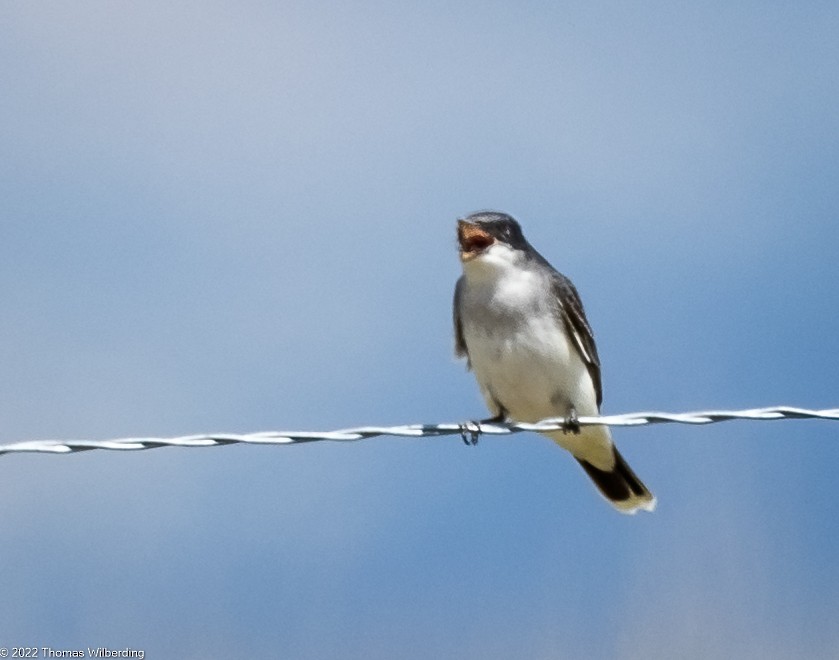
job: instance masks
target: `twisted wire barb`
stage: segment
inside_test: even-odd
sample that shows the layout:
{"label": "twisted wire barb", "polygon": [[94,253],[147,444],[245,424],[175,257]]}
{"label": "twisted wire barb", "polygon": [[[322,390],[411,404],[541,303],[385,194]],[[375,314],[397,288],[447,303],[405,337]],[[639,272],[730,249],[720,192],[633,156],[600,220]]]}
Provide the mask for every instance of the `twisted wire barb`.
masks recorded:
{"label": "twisted wire barb", "polygon": [[[551,418],[535,423],[476,422],[408,425],[385,427],[369,426],[325,432],[264,432],[245,434],[217,434],[193,435],[169,438],[128,438],[105,440],[39,440],[0,445],[0,455],[25,452],[64,454],[98,449],[117,450],[142,450],[168,446],[185,447],[206,447],[241,443],[259,445],[288,445],[325,440],[340,441],[354,441],[378,436],[429,437],[460,435],[467,443],[470,436],[474,444],[479,434],[504,435],[526,431],[541,432],[559,430],[566,427],[567,420],[563,418]],[[839,420],[839,409],[811,410],[786,406],[732,411],[708,411],[684,413],[644,412],[592,417],[578,417],[579,425],[638,426],[669,423],[700,425],[735,420],[820,419]]]}

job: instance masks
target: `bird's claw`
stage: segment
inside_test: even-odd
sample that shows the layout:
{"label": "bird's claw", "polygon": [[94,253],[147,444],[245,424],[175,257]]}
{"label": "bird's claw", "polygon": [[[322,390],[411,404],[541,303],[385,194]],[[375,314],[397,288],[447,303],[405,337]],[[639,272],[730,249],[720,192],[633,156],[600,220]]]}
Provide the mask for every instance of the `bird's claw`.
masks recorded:
{"label": "bird's claw", "polygon": [[568,434],[579,435],[581,431],[581,427],[579,421],[576,409],[572,407],[569,412],[566,418],[562,428],[563,433],[567,435]]}
{"label": "bird's claw", "polygon": [[480,424],[503,424],[507,422],[507,414],[503,411],[496,416],[480,421],[468,421],[460,425],[460,434],[463,441],[466,445],[471,446],[477,445],[480,435],[484,432]]}
{"label": "bird's claw", "polygon": [[477,445],[481,432],[480,423],[474,421],[471,421],[460,424],[460,436],[466,446],[473,446]]}

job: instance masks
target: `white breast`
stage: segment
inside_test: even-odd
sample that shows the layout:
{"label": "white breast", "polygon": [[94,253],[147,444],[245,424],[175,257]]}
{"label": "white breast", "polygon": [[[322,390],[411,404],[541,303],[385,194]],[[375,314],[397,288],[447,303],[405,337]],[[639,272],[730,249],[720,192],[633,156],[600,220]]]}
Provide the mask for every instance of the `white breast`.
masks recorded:
{"label": "white breast", "polygon": [[467,278],[463,285],[461,315],[464,337],[473,371],[489,407],[494,410],[497,401],[514,420],[530,422],[553,416],[566,416],[573,405],[579,415],[597,415],[597,407],[593,385],[586,367],[576,350],[567,337],[564,326],[555,313],[554,303],[548,292],[549,284],[540,273],[527,270],[506,268],[495,271],[496,277]]}

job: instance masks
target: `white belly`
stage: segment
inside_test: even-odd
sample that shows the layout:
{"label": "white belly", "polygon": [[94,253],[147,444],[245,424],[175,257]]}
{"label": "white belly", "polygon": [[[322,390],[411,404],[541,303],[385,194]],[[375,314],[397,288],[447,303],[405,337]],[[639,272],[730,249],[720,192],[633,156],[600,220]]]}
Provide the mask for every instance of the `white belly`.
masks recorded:
{"label": "white belly", "polygon": [[[477,270],[475,281],[462,285],[460,320],[470,364],[488,407],[494,416],[502,412],[515,421],[533,422],[552,417],[567,417],[573,408],[579,416],[595,416],[599,413],[595,388],[585,364],[576,347],[568,337],[553,305],[542,293],[550,284],[531,272],[509,269],[501,274],[489,268],[485,272]],[[610,433],[606,426],[586,426],[578,436],[557,431],[544,434],[577,457],[605,470],[612,469],[614,458]]]}
{"label": "white belly", "polygon": [[533,422],[549,417],[568,415],[572,405],[580,416],[594,415],[598,412],[593,384],[585,365],[556,318],[550,315],[536,315],[500,331],[491,331],[486,327],[464,327],[464,335],[472,368],[488,406],[497,413],[497,404],[502,406],[510,417],[518,421]]}

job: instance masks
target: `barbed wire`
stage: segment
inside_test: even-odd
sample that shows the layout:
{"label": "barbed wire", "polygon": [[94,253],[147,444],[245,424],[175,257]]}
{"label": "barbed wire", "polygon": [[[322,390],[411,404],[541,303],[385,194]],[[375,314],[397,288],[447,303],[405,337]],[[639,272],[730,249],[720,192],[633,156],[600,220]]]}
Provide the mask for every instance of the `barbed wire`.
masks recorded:
{"label": "barbed wire", "polygon": [[[136,437],[105,440],[36,440],[0,445],[0,455],[31,452],[59,454],[73,453],[97,449],[127,451],[143,450],[161,447],[204,447],[234,444],[271,445],[286,445],[328,440],[333,441],[354,441],[381,436],[412,437],[432,437],[458,435],[468,444],[475,444],[480,435],[504,435],[522,432],[544,432],[568,429],[575,421],[562,418],[551,418],[535,423],[509,423],[490,420],[458,423],[418,424],[383,427],[370,426],[323,432],[265,432],[242,434],[206,434],[164,438]],[[736,420],[819,419],[839,421],[839,409],[812,410],[787,406],[780,406],[734,411],[707,411],[683,413],[646,412],[590,417],[579,417],[576,422],[579,426],[600,425],[630,427],[670,423],[701,425]]]}

